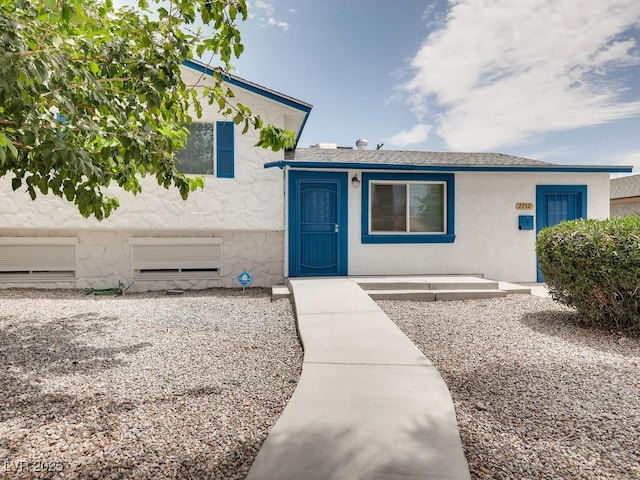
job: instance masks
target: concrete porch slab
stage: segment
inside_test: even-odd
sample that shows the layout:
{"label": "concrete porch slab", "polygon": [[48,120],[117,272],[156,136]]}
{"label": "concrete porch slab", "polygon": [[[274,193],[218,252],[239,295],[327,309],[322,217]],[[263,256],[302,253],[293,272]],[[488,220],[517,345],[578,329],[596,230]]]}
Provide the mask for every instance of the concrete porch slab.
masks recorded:
{"label": "concrete porch slab", "polygon": [[359,277],[348,277],[353,281],[358,284],[365,290],[372,290],[379,289],[386,290],[397,289],[404,290],[413,289],[426,290],[449,289],[478,289],[483,288],[494,289],[498,289],[498,282],[478,277],[470,276],[448,276],[444,275],[440,276],[407,276],[397,275],[395,276]]}
{"label": "concrete porch slab", "polygon": [[507,296],[507,292],[502,290],[492,289],[481,289],[473,290],[468,289],[464,290],[441,290],[435,291],[436,301],[466,300],[480,299],[495,298],[499,298]]}
{"label": "concrete porch slab", "polygon": [[498,289],[505,291],[509,294],[531,294],[531,288],[520,284],[513,283],[501,281],[500,280]]}
{"label": "concrete porch slab", "polygon": [[520,284],[531,289],[531,294],[542,297],[551,298],[549,291],[545,283],[532,282],[530,283],[522,283]]}
{"label": "concrete porch slab", "polygon": [[366,292],[373,300],[395,300],[399,299],[404,300],[427,301],[435,301],[436,294],[430,290],[406,289],[380,290],[378,289],[366,290]]}

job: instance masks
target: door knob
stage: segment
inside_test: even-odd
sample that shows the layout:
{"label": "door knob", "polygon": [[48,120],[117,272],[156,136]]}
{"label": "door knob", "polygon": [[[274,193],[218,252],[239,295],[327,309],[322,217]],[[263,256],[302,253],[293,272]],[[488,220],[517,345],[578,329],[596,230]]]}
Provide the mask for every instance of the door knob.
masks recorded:
{"label": "door knob", "polygon": [[339,231],[339,225],[337,224],[335,224],[335,233],[338,233]]}

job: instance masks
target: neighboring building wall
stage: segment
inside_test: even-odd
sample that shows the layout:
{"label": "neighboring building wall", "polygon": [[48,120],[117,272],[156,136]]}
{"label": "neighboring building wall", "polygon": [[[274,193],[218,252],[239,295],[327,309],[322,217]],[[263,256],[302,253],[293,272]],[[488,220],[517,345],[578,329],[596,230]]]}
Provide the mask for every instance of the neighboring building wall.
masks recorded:
{"label": "neighboring building wall", "polygon": [[633,197],[632,198],[628,198],[612,199],[610,203],[610,211],[611,217],[618,217],[636,214],[640,213],[640,197]]}
{"label": "neighboring building wall", "polygon": [[[409,274],[482,274],[486,277],[509,281],[536,282],[535,230],[518,230],[518,216],[523,214],[536,215],[536,185],[588,185],[588,198],[587,213],[589,218],[606,218],[609,214],[609,174],[461,172],[455,174],[455,242],[450,244],[361,244],[361,189],[349,188],[350,217],[349,222],[349,275]],[[534,210],[519,211],[514,207],[517,202],[534,203]],[[356,171],[349,171],[350,178]]]}

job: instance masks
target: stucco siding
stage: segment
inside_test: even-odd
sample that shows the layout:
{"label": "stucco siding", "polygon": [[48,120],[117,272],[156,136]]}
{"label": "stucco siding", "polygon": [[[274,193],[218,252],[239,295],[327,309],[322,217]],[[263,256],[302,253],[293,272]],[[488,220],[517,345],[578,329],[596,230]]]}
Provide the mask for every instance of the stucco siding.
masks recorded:
{"label": "stucco siding", "polygon": [[[193,192],[184,202],[175,188],[165,189],[153,177],[141,178],[143,193],[134,196],[113,185],[105,191],[119,200],[121,206],[103,221],[83,218],[75,206],[53,195],[39,195],[33,202],[23,187],[14,193],[11,187],[12,174],[0,179],[0,236],[34,237],[61,236],[76,238],[76,281],[36,283],[26,280],[19,284],[0,281],[0,287],[19,286],[80,288],[105,288],[131,285],[131,290],[175,288],[238,287],[235,278],[245,267],[254,277],[253,286],[270,286],[283,281],[284,219],[284,174],[280,170],[263,168],[265,163],[283,159],[283,153],[255,147],[260,133],[252,128],[243,136],[242,125],[237,125],[234,136],[234,178],[219,178],[214,175],[206,175],[204,189]],[[221,237],[220,278],[203,280],[133,281],[130,238],[139,237],[195,237]],[[306,114],[276,99],[270,94],[266,96],[232,85],[235,96],[233,101],[249,106],[254,113],[259,114],[265,123],[281,126],[295,125],[299,128]],[[218,113],[217,106],[204,104],[202,118],[192,117],[197,122],[230,121]],[[184,67],[183,74],[187,84],[211,80],[194,70]]]}
{"label": "stucco siding", "polygon": [[[0,287],[79,288],[111,288],[123,285],[131,291],[141,291],[171,288],[198,289],[213,287],[239,287],[235,279],[244,269],[248,270],[254,280],[251,286],[267,287],[283,281],[283,266],[284,231],[211,231],[195,232],[179,230],[141,231],[51,230],[12,229],[0,231],[0,235],[6,237],[44,236],[55,237],[76,237],[76,281],[38,282],[25,281],[4,282],[0,279]],[[133,276],[130,239],[137,237],[175,237],[187,240],[193,237],[213,237],[220,238],[222,242],[221,249],[220,274],[219,278],[204,280],[193,279],[175,280],[134,280]]]}
{"label": "stucco siding", "polygon": [[[167,190],[157,184],[155,178],[142,179],[143,192],[135,196],[112,186],[107,192],[120,200],[120,207],[107,219],[101,222],[83,218],[74,206],[53,195],[39,196],[33,202],[23,188],[13,192],[11,186],[12,174],[0,179],[0,229],[27,226],[34,228],[126,229],[156,229],[160,228],[219,229],[283,230],[283,173],[273,169],[264,170],[263,163],[281,158],[282,152],[277,153],[254,147],[259,135],[253,130],[242,136],[236,128],[235,178],[217,178],[213,176],[205,176],[205,189],[191,193],[187,201],[183,201],[175,188]],[[206,121],[221,119],[215,112],[207,112]],[[275,111],[266,120],[278,120]]]}
{"label": "stucco siding", "polygon": [[[536,185],[588,185],[588,218],[606,218],[609,213],[609,174],[573,174],[466,172],[457,172],[455,176],[455,243],[407,244],[361,244],[361,190],[350,188],[349,193],[350,214],[349,221],[349,275],[410,274],[482,274],[488,277],[511,281],[536,281],[535,241],[536,230],[518,230],[518,215],[536,215]],[[534,203],[534,210],[516,210],[516,202]]]}

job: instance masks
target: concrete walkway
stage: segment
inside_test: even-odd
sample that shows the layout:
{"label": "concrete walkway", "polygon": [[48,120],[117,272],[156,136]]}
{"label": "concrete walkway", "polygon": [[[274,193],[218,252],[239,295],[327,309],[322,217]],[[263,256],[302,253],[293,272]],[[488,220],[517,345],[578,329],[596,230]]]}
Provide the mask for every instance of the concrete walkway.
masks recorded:
{"label": "concrete walkway", "polygon": [[356,480],[471,479],[461,445],[453,404],[447,387],[432,364],[355,282],[345,278],[290,280],[304,353],[302,376],[294,393],[283,413],[269,434],[247,476],[247,480]]}

